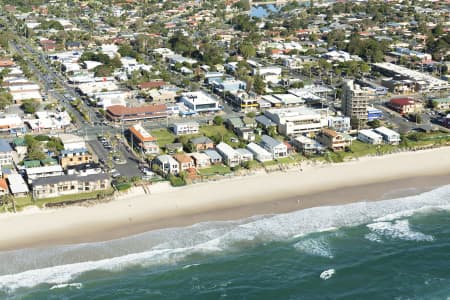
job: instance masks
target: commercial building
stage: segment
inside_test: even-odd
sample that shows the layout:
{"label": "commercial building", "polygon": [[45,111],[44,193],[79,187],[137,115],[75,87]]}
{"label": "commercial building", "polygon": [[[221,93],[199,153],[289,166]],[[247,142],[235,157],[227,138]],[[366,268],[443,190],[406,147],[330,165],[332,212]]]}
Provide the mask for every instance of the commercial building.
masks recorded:
{"label": "commercial building", "polygon": [[446,81],[436,78],[429,74],[414,70],[412,70],[402,66],[389,63],[376,63],[372,65],[372,70],[377,71],[386,76],[392,77],[392,79],[399,80],[408,80],[413,83],[415,91],[427,91],[446,90],[450,89],[450,84]]}
{"label": "commercial building", "polygon": [[167,117],[167,108],[165,104],[158,104],[156,105],[147,105],[136,107],[127,107],[120,105],[114,105],[107,108],[106,113],[106,117],[110,120],[114,122],[136,122],[141,121],[150,120]]}
{"label": "commercial building", "polygon": [[369,102],[376,94],[372,91],[367,89],[363,89],[357,84],[355,84],[353,80],[346,80],[343,85],[343,93],[341,107],[343,114],[348,117],[353,118],[358,120],[358,127],[363,127],[368,120],[367,109]]}
{"label": "commercial building", "polygon": [[196,113],[213,112],[220,110],[219,102],[211,96],[201,91],[192,92],[182,93],[180,100],[188,109]]}
{"label": "commercial building", "polygon": [[286,136],[294,136],[307,134],[317,132],[328,125],[327,110],[315,110],[304,107],[294,107],[292,108],[269,109],[264,112],[264,115],[272,121],[277,124],[278,132]]}
{"label": "commercial building", "polygon": [[132,145],[140,151],[145,154],[156,154],[160,151],[159,147],[157,143],[157,139],[149,133],[139,124],[135,124],[129,128],[129,137]]}
{"label": "commercial building", "polygon": [[0,117],[0,132],[8,132],[12,134],[17,133],[25,133],[26,131],[26,127],[22,119],[18,115],[12,114],[7,114]]}
{"label": "commercial building", "polygon": [[411,98],[393,98],[388,102],[388,106],[392,109],[403,115],[409,114],[412,113],[417,113],[423,110],[423,105],[422,103]]}
{"label": "commercial building", "polygon": [[371,144],[376,145],[381,144],[383,141],[383,137],[377,133],[372,130],[367,129],[363,129],[358,132],[358,137],[357,135],[358,140],[362,141],[362,142]]}
{"label": "commercial building", "polygon": [[374,129],[375,132],[382,136],[385,143],[390,144],[396,145],[400,143],[401,138],[399,133],[392,130],[383,126]]}
{"label": "commercial building", "polygon": [[382,119],[383,117],[383,112],[379,109],[372,107],[368,107],[367,110],[367,121],[370,122],[375,120]]}

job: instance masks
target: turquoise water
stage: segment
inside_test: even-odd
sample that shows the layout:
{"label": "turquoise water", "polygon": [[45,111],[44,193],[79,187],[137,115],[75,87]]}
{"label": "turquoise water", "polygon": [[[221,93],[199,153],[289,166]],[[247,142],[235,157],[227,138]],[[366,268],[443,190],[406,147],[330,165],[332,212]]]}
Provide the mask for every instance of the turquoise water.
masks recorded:
{"label": "turquoise water", "polygon": [[270,5],[264,5],[252,6],[250,12],[250,16],[252,17],[261,18],[268,17],[271,12],[278,12],[279,9],[274,5],[272,4],[268,4]]}
{"label": "turquoise water", "polygon": [[109,242],[7,252],[0,253],[0,299],[449,299],[450,293],[450,185],[419,195],[379,202],[357,203],[340,206],[316,208],[285,214],[255,217],[238,221],[201,223],[190,227],[160,230]]}

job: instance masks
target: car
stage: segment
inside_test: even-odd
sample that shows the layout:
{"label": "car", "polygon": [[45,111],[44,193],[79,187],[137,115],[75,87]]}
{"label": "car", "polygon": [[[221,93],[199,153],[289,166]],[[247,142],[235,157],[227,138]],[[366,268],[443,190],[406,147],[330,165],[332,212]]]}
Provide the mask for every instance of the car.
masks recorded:
{"label": "car", "polygon": [[112,178],[116,178],[121,176],[121,175],[117,170],[115,173],[114,171],[111,175]]}
{"label": "car", "polygon": [[100,158],[99,161],[101,164],[105,164],[105,160],[102,158]]}

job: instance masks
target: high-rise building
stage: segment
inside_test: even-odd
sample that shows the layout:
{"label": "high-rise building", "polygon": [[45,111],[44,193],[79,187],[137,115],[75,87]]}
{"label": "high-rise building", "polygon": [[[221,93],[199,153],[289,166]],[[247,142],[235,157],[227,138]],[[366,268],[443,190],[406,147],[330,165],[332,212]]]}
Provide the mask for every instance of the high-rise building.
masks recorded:
{"label": "high-rise building", "polygon": [[369,102],[369,100],[375,96],[375,93],[372,91],[367,89],[363,89],[357,84],[355,84],[353,80],[346,80],[343,85],[343,92],[341,108],[344,115],[349,117],[354,120],[358,120],[358,123],[351,123],[354,128],[357,124],[359,128],[364,126],[368,119],[368,114],[367,110]]}

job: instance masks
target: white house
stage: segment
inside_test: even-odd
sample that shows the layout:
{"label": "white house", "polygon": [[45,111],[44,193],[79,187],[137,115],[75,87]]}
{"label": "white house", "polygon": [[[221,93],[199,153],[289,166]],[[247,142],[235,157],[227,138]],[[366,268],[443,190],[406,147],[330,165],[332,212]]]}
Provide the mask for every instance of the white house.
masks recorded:
{"label": "white house", "polygon": [[390,129],[383,126],[375,129],[373,130],[377,133],[382,136],[384,141],[389,144],[395,144],[393,145],[399,144],[401,139],[400,134]]}
{"label": "white house", "polygon": [[357,135],[358,140],[362,141],[362,142],[376,145],[381,144],[383,141],[383,137],[379,134],[373,131],[374,130],[363,129],[358,132],[358,137]]}
{"label": "white house", "polygon": [[172,125],[172,129],[173,131],[176,135],[195,134],[199,133],[199,124],[196,122],[187,122],[183,123],[176,123]]}
{"label": "white house", "polygon": [[285,157],[288,155],[287,148],[287,146],[283,143],[271,137],[266,135],[262,135],[260,145],[265,149],[271,153],[274,159]]}
{"label": "white house", "polygon": [[324,151],[325,147],[323,146],[317,141],[308,137],[300,135],[292,139],[292,145],[300,152],[307,154],[320,153]]}
{"label": "white house", "polygon": [[240,157],[240,161],[242,162],[246,162],[254,160],[253,159],[253,153],[250,151],[246,149],[242,148],[239,148],[235,150],[239,153]]}
{"label": "white house", "polygon": [[270,161],[273,159],[272,154],[257,144],[252,142],[247,145],[247,149],[251,152],[253,153],[255,159],[260,162]]}
{"label": "white house", "polygon": [[155,164],[160,167],[161,171],[166,174],[177,174],[180,172],[179,165],[178,161],[173,158],[172,156],[168,155],[160,155],[155,158],[152,162],[152,164]]}
{"label": "white house", "polygon": [[221,142],[216,147],[216,149],[222,157],[225,164],[231,167],[234,167],[239,165],[241,161],[240,160],[240,154],[230,146],[228,144]]}

